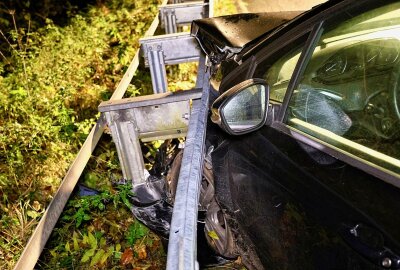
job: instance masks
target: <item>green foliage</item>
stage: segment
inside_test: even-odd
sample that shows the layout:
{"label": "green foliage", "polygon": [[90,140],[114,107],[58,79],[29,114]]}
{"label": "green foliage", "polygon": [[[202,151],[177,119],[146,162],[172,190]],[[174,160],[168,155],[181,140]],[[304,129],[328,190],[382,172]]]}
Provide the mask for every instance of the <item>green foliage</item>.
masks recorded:
{"label": "green foliage", "polygon": [[[11,268],[20,253],[42,212],[32,209],[32,202],[36,201],[45,207],[52,198],[65,172],[97,118],[97,106],[101,100],[109,98],[126,69],[138,46],[138,40],[154,18],[159,0],[140,0],[136,1],[120,0],[97,1],[96,6],[88,6],[85,12],[76,14],[76,9],[71,9],[70,17],[64,18],[65,26],[56,25],[50,18],[40,23],[35,22],[24,12],[23,16],[13,11],[1,18],[0,26],[0,193],[4,199],[0,201],[0,269]],[[102,208],[102,203],[91,202],[75,212],[76,224],[86,222],[92,217],[88,212],[93,207]],[[115,168],[114,158],[106,154],[104,161]],[[121,199],[127,202],[125,193]],[[139,93],[133,88],[133,93]]]}
{"label": "green foliage", "polygon": [[73,199],[68,201],[68,208],[64,212],[62,219],[68,221],[75,221],[76,227],[80,227],[83,222],[87,221],[92,220],[91,213],[97,210],[104,211],[106,202],[112,202],[114,206],[115,210],[117,210],[120,203],[123,204],[129,208],[131,207],[128,197],[134,195],[131,191],[131,184],[117,186],[117,192],[104,191],[96,195],[90,196],[86,196]]}
{"label": "green foliage", "polygon": [[128,245],[133,246],[135,245],[136,240],[140,239],[147,235],[149,232],[148,228],[138,222],[135,222],[129,226],[126,238]]}
{"label": "green foliage", "polygon": [[74,231],[72,236],[73,242],[69,242],[63,243],[50,250],[49,252],[52,259],[49,260],[49,264],[39,263],[40,268],[48,269],[61,268],[65,268],[69,269],[81,265],[86,265],[91,268],[95,266],[100,267],[104,267],[109,264],[114,260],[118,260],[120,255],[118,248],[118,243],[116,248],[114,244],[108,245],[106,238],[102,233],[95,232],[95,233],[90,232],[80,234]]}
{"label": "green foliage", "polygon": [[[160,240],[144,226],[134,219],[130,211],[130,205],[123,201],[131,194],[131,184],[119,186],[115,189],[111,189],[94,196],[76,197],[70,200],[43,253],[36,268],[43,269],[109,269],[119,265],[123,266],[130,263],[136,266],[141,264],[158,266],[154,269],[160,269],[165,263],[165,256],[160,246]],[[145,259],[151,255],[153,261],[144,263]]]}
{"label": "green foliage", "polygon": [[220,1],[215,1],[215,4],[214,11],[215,9],[214,16],[221,16],[225,15],[234,14],[238,12],[235,1],[229,0],[218,0]]}

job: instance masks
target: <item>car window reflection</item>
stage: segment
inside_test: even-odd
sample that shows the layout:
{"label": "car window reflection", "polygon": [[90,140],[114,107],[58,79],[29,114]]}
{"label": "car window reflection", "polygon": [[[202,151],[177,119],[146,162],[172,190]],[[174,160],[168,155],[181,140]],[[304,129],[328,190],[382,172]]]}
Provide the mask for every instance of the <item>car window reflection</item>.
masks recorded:
{"label": "car window reflection", "polygon": [[293,42],[293,46],[288,46],[284,48],[272,56],[267,58],[258,64],[257,68],[253,77],[258,78],[262,78],[266,80],[270,88],[270,100],[277,102],[283,102],[284,97],[287,89],[288,84],[293,74],[296,65],[300,56],[301,52],[304,47],[308,34],[307,33],[297,40]]}
{"label": "car window reflection", "polygon": [[[323,33],[303,74],[299,83],[293,92],[286,117],[286,123],[308,134],[324,140],[348,152],[359,154],[360,149],[370,148],[375,151],[365,155],[366,160],[375,160],[378,153],[383,153],[381,165],[390,160],[397,167],[400,163],[390,158],[400,159],[399,122],[400,118],[399,97],[400,63],[400,11],[400,3],[395,3],[372,10],[343,22],[338,25],[327,25],[327,31]],[[341,137],[343,140],[331,140],[320,130],[325,130]],[[400,168],[394,168],[398,173]]]}

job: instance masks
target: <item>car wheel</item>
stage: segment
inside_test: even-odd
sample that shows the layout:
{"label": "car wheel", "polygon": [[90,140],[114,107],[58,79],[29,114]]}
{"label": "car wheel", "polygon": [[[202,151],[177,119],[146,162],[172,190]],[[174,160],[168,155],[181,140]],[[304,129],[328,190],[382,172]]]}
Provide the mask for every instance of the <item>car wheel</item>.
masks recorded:
{"label": "car wheel", "polygon": [[235,245],[232,233],[230,228],[227,222],[224,214],[217,202],[214,199],[209,206],[207,210],[205,222],[205,230],[206,238],[208,243],[217,253],[226,258],[233,259],[237,257],[238,255],[236,251]]}
{"label": "car wheel", "polygon": [[[207,242],[214,252],[227,259],[233,259],[238,256],[236,250],[233,235],[222,210],[215,199],[214,180],[212,166],[210,158],[205,158],[203,166],[203,176],[200,188],[199,203],[199,217],[203,217],[201,221],[205,223],[204,229]],[[181,163],[182,162],[183,150],[176,157],[167,176],[166,187],[168,196],[168,200],[172,205],[174,201]]]}

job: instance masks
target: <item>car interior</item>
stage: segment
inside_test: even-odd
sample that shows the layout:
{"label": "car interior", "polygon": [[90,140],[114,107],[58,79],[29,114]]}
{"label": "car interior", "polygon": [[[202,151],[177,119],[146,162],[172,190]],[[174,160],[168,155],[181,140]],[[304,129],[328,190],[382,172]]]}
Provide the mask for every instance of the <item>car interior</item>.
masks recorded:
{"label": "car interior", "polygon": [[[340,24],[328,22],[309,60],[291,97],[285,120],[288,125],[307,134],[344,149],[349,152],[360,151],[367,152],[367,156],[377,156],[378,152],[383,153],[380,157],[386,163],[399,167],[399,163],[395,158],[400,158],[399,129],[399,98],[398,89],[400,70],[400,3],[393,3],[364,13],[346,20]],[[274,102],[282,103],[290,80],[302,51],[304,47],[303,43],[288,52],[271,65],[263,67],[265,71],[263,76],[270,85],[270,99]]]}

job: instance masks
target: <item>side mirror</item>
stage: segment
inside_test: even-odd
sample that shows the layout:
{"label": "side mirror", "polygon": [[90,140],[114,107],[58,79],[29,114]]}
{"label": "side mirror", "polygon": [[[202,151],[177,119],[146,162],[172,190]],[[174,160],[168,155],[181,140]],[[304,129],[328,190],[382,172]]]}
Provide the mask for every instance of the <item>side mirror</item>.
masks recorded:
{"label": "side mirror", "polygon": [[232,135],[239,135],[251,132],[258,129],[266,123],[269,99],[269,88],[265,80],[261,79],[249,79],[229,89],[216,99],[212,105],[211,111],[212,113],[211,120],[220,126],[223,130]]}

